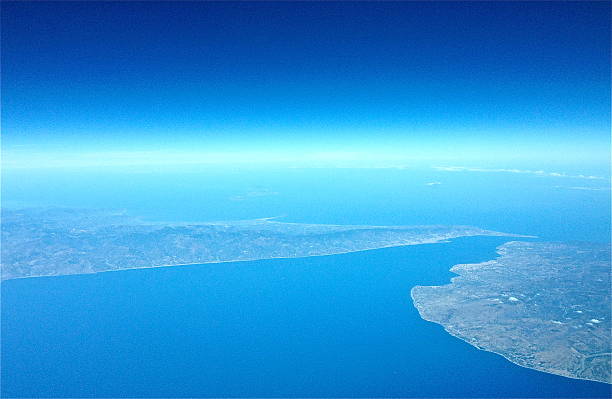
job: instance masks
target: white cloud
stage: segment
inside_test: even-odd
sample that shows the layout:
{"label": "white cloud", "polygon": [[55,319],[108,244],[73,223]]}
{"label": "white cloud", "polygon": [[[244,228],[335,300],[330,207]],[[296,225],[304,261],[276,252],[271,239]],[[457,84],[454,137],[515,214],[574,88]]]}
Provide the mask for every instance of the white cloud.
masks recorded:
{"label": "white cloud", "polygon": [[426,184],[424,185],[430,186],[434,186],[442,184],[441,182],[435,181],[433,182],[424,183]]}
{"label": "white cloud", "polygon": [[564,173],[554,172],[549,172],[541,170],[508,169],[500,168],[480,168],[457,166],[433,166],[433,169],[450,172],[474,172],[497,173],[505,173],[528,174],[541,176],[571,178],[593,180],[604,180],[605,178],[600,176],[586,175],[581,174],[577,175],[572,175]]}
{"label": "white cloud", "polygon": [[612,189],[609,187],[590,187],[576,186],[570,187],[558,186],[554,186],[557,188],[567,189],[571,190],[588,191],[609,191]]}

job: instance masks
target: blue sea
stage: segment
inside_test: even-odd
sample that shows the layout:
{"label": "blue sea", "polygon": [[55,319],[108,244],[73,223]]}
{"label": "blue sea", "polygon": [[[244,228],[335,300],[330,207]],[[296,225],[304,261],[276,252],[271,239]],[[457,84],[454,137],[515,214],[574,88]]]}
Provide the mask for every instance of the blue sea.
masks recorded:
{"label": "blue sea", "polygon": [[[392,248],[330,256],[132,270],[86,275],[9,280],[2,283],[2,397],[521,397],[610,397],[608,384],[569,379],[516,366],[500,356],[477,349],[445,332],[441,326],[421,320],[409,296],[412,286],[446,284],[453,275],[449,270],[453,264],[480,262],[496,257],[495,248],[509,239],[501,237],[469,237],[446,243]],[[19,173],[3,176],[3,206],[44,205],[121,208],[153,220],[227,220],[284,215],[282,220],[313,223],[400,225],[405,224],[466,224],[513,233],[534,234],[545,240],[610,241],[610,191],[569,188],[600,183],[525,175],[394,170],[294,170],[278,171],[229,171],[181,173],[174,171],[119,173],[50,171],[24,179]]]}

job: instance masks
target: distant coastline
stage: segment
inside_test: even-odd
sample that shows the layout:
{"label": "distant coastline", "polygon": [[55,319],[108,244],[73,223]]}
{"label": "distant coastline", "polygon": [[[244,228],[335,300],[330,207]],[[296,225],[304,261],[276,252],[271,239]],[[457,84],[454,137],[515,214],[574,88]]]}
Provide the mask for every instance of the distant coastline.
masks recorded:
{"label": "distant coastline", "polygon": [[[295,236],[301,239],[305,236],[314,241],[309,243],[318,244],[322,242],[325,246],[318,248],[319,253],[304,253],[304,242],[296,242],[293,246],[294,255],[274,255],[270,253],[259,256],[233,258],[133,266],[126,265],[109,269],[101,268],[93,270],[74,270],[70,272],[6,276],[4,272],[2,280],[42,277],[54,277],[66,275],[90,274],[128,270],[159,268],[167,267],[255,261],[269,259],[291,259],[318,256],[329,256],[403,246],[446,243],[453,238],[479,236],[497,236],[535,238],[531,236],[496,232],[468,226],[370,226],[348,225],[330,225],[276,222],[271,220],[276,218],[263,218],[251,220],[210,222],[206,223],[178,223],[144,222],[116,212],[112,213],[95,211],[94,215],[102,218],[92,224],[88,218],[87,224],[81,231],[86,232],[93,231],[101,226],[107,229],[114,227],[105,219],[110,217],[113,224],[125,216],[126,226],[160,229],[226,229],[228,233],[245,235],[246,241],[257,239],[271,230],[276,234],[285,234],[290,237]],[[67,229],[74,235],[75,227],[81,224],[82,213],[88,214],[86,210],[78,210],[76,220],[67,220],[67,224],[51,230],[53,235],[64,234]],[[57,219],[55,212],[73,212],[66,209],[48,209],[35,212],[43,212],[43,217],[36,216],[37,223],[45,224],[44,218]],[[364,240],[363,236],[343,237],[341,247],[333,241],[338,239],[332,234],[343,233],[353,234],[373,231],[375,236]],[[174,248],[170,250],[177,252],[187,249]],[[11,235],[9,230],[5,235],[10,241]],[[246,249],[250,251],[252,244],[247,244]],[[382,238],[377,238],[376,234],[385,234]],[[353,249],[344,247],[348,245],[354,245]],[[115,225],[118,230],[125,226]],[[81,256],[87,259],[87,253]],[[26,213],[29,210],[19,210]],[[45,248],[39,248],[43,253]],[[48,211],[52,215],[45,215]]]}

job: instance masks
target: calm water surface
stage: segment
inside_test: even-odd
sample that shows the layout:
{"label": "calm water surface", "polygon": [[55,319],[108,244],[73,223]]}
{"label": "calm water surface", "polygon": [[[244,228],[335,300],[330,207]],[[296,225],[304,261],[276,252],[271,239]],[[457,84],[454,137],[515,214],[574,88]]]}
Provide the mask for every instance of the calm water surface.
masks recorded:
{"label": "calm water surface", "polygon": [[484,261],[494,256],[494,247],[506,241],[501,238],[459,238],[452,243],[385,249],[333,256],[137,270],[86,275],[15,280],[2,283],[2,388],[4,396],[50,397],[149,397],[256,396],[415,397],[607,397],[610,389],[606,384],[568,379],[515,366],[498,355],[478,350],[446,333],[440,326],[422,320],[412,305],[409,292],[413,285],[446,283],[452,275],[447,271],[453,263]]}

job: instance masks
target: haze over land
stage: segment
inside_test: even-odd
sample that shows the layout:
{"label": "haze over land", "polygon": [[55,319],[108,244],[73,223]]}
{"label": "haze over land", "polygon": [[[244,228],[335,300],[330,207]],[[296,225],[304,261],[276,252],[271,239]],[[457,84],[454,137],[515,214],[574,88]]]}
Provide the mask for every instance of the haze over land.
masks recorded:
{"label": "haze over land", "polygon": [[516,235],[491,231],[469,226],[350,226],[292,223],[283,223],[268,219],[226,222],[198,223],[147,223],[118,212],[54,208],[41,209],[3,210],[2,238],[3,242],[2,263],[2,279],[87,273],[136,268],[264,259],[328,255],[396,246],[436,243],[459,237],[483,235],[516,237]]}

